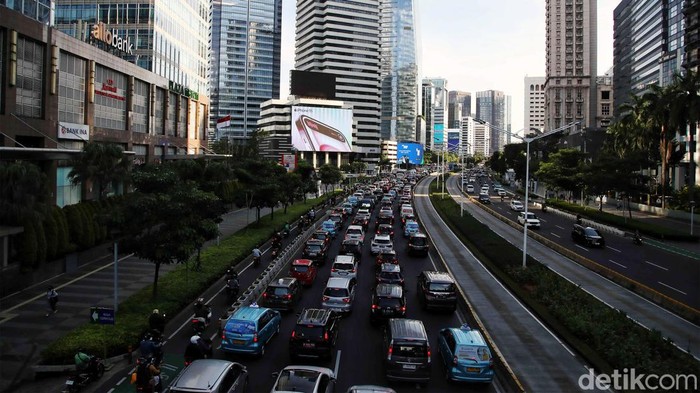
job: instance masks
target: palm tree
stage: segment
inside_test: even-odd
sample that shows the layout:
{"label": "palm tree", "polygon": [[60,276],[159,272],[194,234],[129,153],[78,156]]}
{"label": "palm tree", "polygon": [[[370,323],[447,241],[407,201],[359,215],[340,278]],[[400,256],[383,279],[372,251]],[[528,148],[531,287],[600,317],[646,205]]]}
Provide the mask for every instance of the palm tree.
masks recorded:
{"label": "palm tree", "polygon": [[38,213],[43,205],[48,194],[48,190],[46,184],[46,176],[37,165],[26,161],[18,161],[16,162],[4,162],[0,163],[0,225],[16,225],[26,218],[30,218],[35,221],[39,219]]}
{"label": "palm tree", "polygon": [[74,185],[87,182],[91,180],[95,183],[98,191],[97,198],[99,200],[106,196],[106,192],[113,183],[127,181],[130,175],[131,162],[124,156],[122,147],[116,144],[104,143],[97,143],[93,142],[85,145],[80,156],[72,161],[73,167],[69,173],[68,177]]}

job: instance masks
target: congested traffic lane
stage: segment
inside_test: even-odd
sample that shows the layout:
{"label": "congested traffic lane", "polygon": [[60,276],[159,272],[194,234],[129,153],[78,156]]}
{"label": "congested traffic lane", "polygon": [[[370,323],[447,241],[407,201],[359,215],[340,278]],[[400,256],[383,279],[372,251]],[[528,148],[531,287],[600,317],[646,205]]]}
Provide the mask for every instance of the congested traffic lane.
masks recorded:
{"label": "congested traffic lane", "polygon": [[[531,204],[527,210],[536,214],[541,223],[541,228],[535,232],[571,251],[642,284],[679,302],[700,310],[700,265],[695,258],[687,254],[679,253],[656,247],[650,242],[641,246],[634,244],[631,238],[603,232],[606,244],[604,248],[593,248],[574,242],[571,238],[571,231],[574,221],[571,217],[549,212],[543,213],[541,209]],[[491,191],[491,208],[516,223],[519,212],[513,211],[510,207],[510,197],[503,201]],[[448,189],[457,193],[456,184],[448,181]]]}

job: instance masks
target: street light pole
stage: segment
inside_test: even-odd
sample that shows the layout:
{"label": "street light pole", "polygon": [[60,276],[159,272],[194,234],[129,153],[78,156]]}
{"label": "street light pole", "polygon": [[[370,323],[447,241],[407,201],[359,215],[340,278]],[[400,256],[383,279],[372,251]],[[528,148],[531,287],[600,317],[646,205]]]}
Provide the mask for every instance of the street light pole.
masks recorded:
{"label": "street light pole", "polygon": [[693,225],[694,213],[695,201],[690,201],[691,212],[690,221],[690,234],[692,237],[693,233]]}
{"label": "street light pole", "polygon": [[524,221],[523,251],[522,260],[522,266],[524,269],[527,265],[527,244],[528,218],[529,184],[529,172],[530,150],[530,144],[533,139],[525,139],[526,145],[526,172],[525,187],[524,216],[525,214]]}

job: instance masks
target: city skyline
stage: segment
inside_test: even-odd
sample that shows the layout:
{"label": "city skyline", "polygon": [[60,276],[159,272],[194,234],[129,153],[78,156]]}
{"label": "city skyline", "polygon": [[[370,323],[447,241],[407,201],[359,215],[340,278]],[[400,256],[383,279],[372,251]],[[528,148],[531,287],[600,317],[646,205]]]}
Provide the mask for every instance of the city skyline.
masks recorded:
{"label": "city skyline", "polygon": [[[523,108],[524,102],[523,82],[526,76],[545,76],[545,0],[504,0],[497,8],[490,0],[476,0],[468,2],[457,0],[416,0],[419,50],[421,56],[419,72],[421,78],[440,77],[447,79],[448,89],[470,92],[489,90],[499,90],[512,97],[512,128],[514,132],[522,129],[524,124]],[[598,74],[602,75],[612,66],[613,36],[613,10],[621,0],[597,0],[598,28]],[[281,98],[286,98],[289,90],[289,70],[293,69],[294,57],[294,19],[296,0],[286,0],[283,5]],[[505,61],[511,58],[518,61]]]}

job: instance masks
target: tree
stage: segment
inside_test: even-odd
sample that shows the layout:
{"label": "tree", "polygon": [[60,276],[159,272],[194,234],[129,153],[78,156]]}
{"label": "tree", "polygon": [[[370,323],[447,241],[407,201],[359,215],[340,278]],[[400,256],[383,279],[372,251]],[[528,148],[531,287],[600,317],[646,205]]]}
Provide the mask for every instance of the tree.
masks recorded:
{"label": "tree", "polygon": [[336,166],[325,164],[319,168],[318,172],[318,176],[321,182],[325,187],[325,191],[328,192],[328,186],[330,185],[339,183],[342,178],[342,174],[340,170]]}
{"label": "tree", "polygon": [[193,254],[201,248],[206,241],[214,238],[219,234],[217,225],[224,210],[220,200],[213,194],[198,189],[195,182],[181,180],[174,169],[168,165],[148,165],[133,173],[132,179],[136,191],[127,195],[122,204],[115,209],[110,218],[111,227],[118,230],[123,237],[120,243],[125,251],[133,253],[138,257],[153,262],[155,266],[153,289],[153,297],[157,298],[157,287],[160,267],[164,264],[183,263],[189,260]]}
{"label": "tree", "polygon": [[526,162],[525,158],[526,148],[526,143],[519,143],[517,144],[509,144],[504,146],[503,155],[506,168],[511,168],[514,170],[515,180],[525,180]]}
{"label": "tree", "polygon": [[[249,208],[256,207],[256,221],[259,222],[261,209],[266,208],[274,208],[280,200],[280,179],[287,173],[285,168],[272,161],[255,159],[244,159],[235,170],[235,174],[241,185],[234,197],[234,203],[238,206],[244,206]],[[271,215],[272,220],[274,217],[274,209]]]}
{"label": "tree", "polygon": [[535,173],[538,179],[560,190],[571,191],[575,191],[581,189],[583,182],[582,170],[583,172],[584,153],[576,149],[562,149],[557,152],[550,155],[548,161],[541,163],[539,168]]}
{"label": "tree", "polygon": [[124,156],[122,147],[116,144],[91,142],[85,145],[80,155],[77,159],[72,160],[73,167],[69,173],[68,177],[74,185],[85,184],[89,181],[93,181],[98,189],[97,196],[98,200],[103,199],[113,183],[127,181],[129,177],[131,162]]}
{"label": "tree", "polygon": [[488,162],[488,166],[495,172],[501,175],[505,174],[507,169],[504,154],[501,152],[497,151],[493,153]]}
{"label": "tree", "polygon": [[314,177],[315,171],[313,167],[306,161],[299,161],[296,168],[294,172],[299,174],[301,182],[301,190],[303,197],[304,202],[306,202],[306,193],[312,193],[317,194],[317,190],[316,181]]}
{"label": "tree", "polygon": [[378,164],[379,165],[382,172],[389,171],[392,165],[391,161],[386,155],[382,155]]}
{"label": "tree", "polygon": [[639,173],[640,162],[634,158],[622,158],[618,156],[611,150],[604,149],[595,161],[585,165],[582,178],[589,194],[593,195],[599,198],[599,210],[602,211],[603,205],[603,197],[610,191],[617,191],[629,198],[630,195],[639,191],[642,189],[642,185],[646,183],[646,178]]}
{"label": "tree", "polygon": [[674,84],[676,91],[677,101],[679,105],[681,121],[682,125],[687,125],[690,145],[689,164],[689,175],[688,184],[695,185],[695,165],[694,154],[696,150],[696,142],[694,139],[700,120],[700,97],[698,93],[700,90],[700,72],[689,70],[682,74],[677,74],[674,79]]}
{"label": "tree", "polygon": [[284,213],[286,214],[288,205],[292,204],[296,199],[301,197],[302,191],[302,182],[301,177],[298,173],[290,172],[282,176],[279,189],[280,189],[280,200],[282,201],[284,209]]}
{"label": "tree", "polygon": [[25,218],[35,220],[41,219],[38,213],[44,208],[48,193],[46,182],[46,176],[36,164],[24,161],[9,162],[0,162],[0,222],[6,225],[19,225]]}

